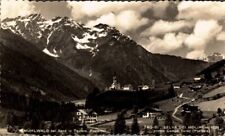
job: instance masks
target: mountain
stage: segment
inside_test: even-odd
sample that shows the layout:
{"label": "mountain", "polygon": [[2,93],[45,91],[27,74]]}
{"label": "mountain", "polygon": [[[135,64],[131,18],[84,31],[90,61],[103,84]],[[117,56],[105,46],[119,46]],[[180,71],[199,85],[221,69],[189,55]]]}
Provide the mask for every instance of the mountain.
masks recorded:
{"label": "mountain", "polygon": [[224,55],[220,53],[216,52],[214,53],[211,55],[210,55],[203,59],[204,60],[210,62],[217,62],[221,60],[225,59],[225,55]]}
{"label": "mountain", "polygon": [[102,88],[109,86],[112,82],[112,77],[116,75],[118,80],[122,85],[127,84],[139,85],[142,84],[150,84],[154,80],[158,83],[177,80],[194,76],[199,71],[208,65],[206,62],[195,60],[189,60],[174,56],[157,54],[153,54],[147,51],[141,46],[139,45],[129,37],[123,34],[115,28],[104,24],[99,24],[91,28],[84,26],[67,17],[56,17],[50,20],[46,20],[39,14],[32,14],[28,16],[2,20],[2,29],[9,29],[14,33],[33,43],[37,48],[71,69],[76,72],[81,76],[88,79],[96,85],[97,87]]}
{"label": "mountain", "polygon": [[76,73],[67,67],[59,63],[53,58],[44,53],[37,48],[31,43],[27,41],[21,37],[12,33],[11,31],[7,30],[0,29],[0,43],[1,51],[0,49],[1,61],[1,83],[2,93],[9,93],[28,96],[28,97],[32,97],[35,93],[35,97],[39,97],[41,99],[53,100],[62,101],[67,101],[77,99],[85,98],[89,92],[95,87],[90,81],[80,76]]}

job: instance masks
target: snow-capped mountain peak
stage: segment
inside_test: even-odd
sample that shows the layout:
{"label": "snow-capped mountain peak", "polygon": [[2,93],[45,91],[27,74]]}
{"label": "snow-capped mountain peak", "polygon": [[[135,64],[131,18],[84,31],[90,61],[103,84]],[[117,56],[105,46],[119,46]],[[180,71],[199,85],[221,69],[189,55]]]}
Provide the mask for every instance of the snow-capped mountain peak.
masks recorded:
{"label": "snow-capped mountain peak", "polygon": [[[20,36],[21,40],[25,39],[31,43],[30,46],[35,46],[39,48],[39,50],[46,54],[43,58],[48,59],[47,55],[53,58],[58,62],[68,67],[77,72],[82,76],[89,79],[94,83],[104,88],[111,83],[112,76],[116,73],[119,80],[123,84],[133,84],[135,85],[151,83],[153,79],[159,82],[167,81],[170,79],[177,80],[193,76],[199,69],[204,67],[206,62],[188,60],[166,55],[154,54],[150,53],[130,38],[119,31],[114,27],[103,24],[99,24],[90,28],[78,23],[67,17],[58,17],[48,20],[44,19],[39,15],[34,14],[26,17],[19,17],[11,19],[7,19],[2,22],[3,29],[8,29]],[[172,67],[177,65],[181,67]],[[21,46],[22,48],[26,46]]]}
{"label": "snow-capped mountain peak", "polygon": [[203,59],[205,61],[211,62],[215,62],[219,61],[223,59],[225,59],[225,55],[217,52],[215,52],[211,55],[210,55]]}
{"label": "snow-capped mountain peak", "polygon": [[41,50],[50,56],[55,57],[66,56],[70,53],[67,52],[76,53],[80,52],[89,54],[93,57],[98,53],[103,44],[105,46],[105,42],[111,41],[106,45],[113,46],[116,41],[126,40],[130,41],[131,39],[118,31],[115,27],[111,27],[105,24],[99,24],[90,28],[78,23],[72,19],[68,17],[55,17],[51,19],[47,20],[39,14],[32,14],[30,15],[21,17],[21,16],[14,18],[8,18],[2,21],[2,29],[10,29],[14,33],[22,37],[38,46]]}

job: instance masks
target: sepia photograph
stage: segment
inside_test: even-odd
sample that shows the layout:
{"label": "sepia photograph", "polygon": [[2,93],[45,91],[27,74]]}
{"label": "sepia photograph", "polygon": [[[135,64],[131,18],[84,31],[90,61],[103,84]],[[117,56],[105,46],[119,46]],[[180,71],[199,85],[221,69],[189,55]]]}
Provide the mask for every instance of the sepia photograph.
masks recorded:
{"label": "sepia photograph", "polygon": [[0,11],[1,15],[0,40],[0,135],[7,136],[23,135],[27,136],[46,135],[62,136],[97,135],[132,135],[155,136],[225,136],[225,2],[213,1],[102,1],[63,1],[1,0]]}

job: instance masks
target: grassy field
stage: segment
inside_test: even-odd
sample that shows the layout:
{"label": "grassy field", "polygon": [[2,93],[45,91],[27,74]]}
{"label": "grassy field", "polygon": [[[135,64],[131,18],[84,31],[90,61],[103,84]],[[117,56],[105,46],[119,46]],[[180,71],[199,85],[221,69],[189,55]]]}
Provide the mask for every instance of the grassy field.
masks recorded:
{"label": "grassy field", "polygon": [[102,115],[98,116],[98,121],[101,121],[99,122],[109,120],[113,120],[117,118],[117,114],[119,113],[110,113],[112,114]]}
{"label": "grassy field", "polygon": [[[217,111],[218,108],[225,109],[225,97],[220,98],[215,100],[208,101],[204,101],[203,99],[199,101],[199,102],[194,105],[199,106],[199,110],[200,109],[205,112],[213,112]],[[225,93],[225,86],[223,86],[216,88],[209,92],[204,95],[203,94],[203,98],[207,97],[211,97],[216,95],[218,94]]]}
{"label": "grassy field", "polygon": [[200,107],[199,108],[203,111],[217,111],[217,108],[225,109],[225,97],[222,97],[222,98],[215,100],[201,102],[198,104],[196,105]]}
{"label": "grassy field", "polygon": [[[153,119],[147,118],[148,119],[144,118],[138,118],[139,128],[140,126],[141,130],[143,130],[145,126],[151,126],[153,122]],[[114,126],[115,122],[109,122],[111,123],[107,123],[102,125],[97,126],[100,128],[108,130],[113,130],[114,128]],[[129,127],[131,127],[133,120],[134,119],[127,119],[126,121],[126,125]],[[159,120],[159,125],[162,126],[164,125],[164,120]]]}
{"label": "grassy field", "polygon": [[162,111],[167,112],[172,112],[175,108],[176,107],[182,103],[183,103],[184,100],[179,98],[172,98],[170,99],[165,100],[161,101],[160,101],[156,103]]}
{"label": "grassy field", "polygon": [[211,97],[217,94],[224,93],[225,93],[225,86],[222,86],[218,88],[213,90],[214,91],[211,91],[203,96],[204,97]]}

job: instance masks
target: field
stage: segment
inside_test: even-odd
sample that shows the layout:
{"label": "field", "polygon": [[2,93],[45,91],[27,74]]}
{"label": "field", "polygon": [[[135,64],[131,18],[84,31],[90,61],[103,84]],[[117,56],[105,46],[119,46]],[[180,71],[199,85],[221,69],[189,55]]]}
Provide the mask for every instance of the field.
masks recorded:
{"label": "field", "polygon": [[217,94],[225,93],[225,86],[222,86],[218,88],[212,91],[211,91],[203,96],[204,97],[211,97]]}
{"label": "field", "polygon": [[156,104],[158,105],[161,110],[162,108],[162,111],[167,112],[172,112],[175,108],[176,107],[182,103],[183,103],[184,100],[179,98],[173,98],[169,99],[157,102]]}
{"label": "field", "polygon": [[[139,117],[138,120],[139,125],[141,129],[142,130],[143,130],[145,126],[151,126],[153,122],[153,119],[149,118],[145,119],[147,118],[143,118]],[[115,122],[115,121],[112,122],[104,124],[98,126],[98,128],[100,128],[108,130],[113,130]],[[127,119],[126,121],[126,125],[130,128],[132,124],[133,120],[132,117],[131,119]],[[159,120],[159,125],[162,126],[164,125],[164,120],[162,119],[163,120]]]}
{"label": "field", "polygon": [[[215,100],[205,101],[201,101],[198,103],[196,103],[197,107],[198,105],[200,109],[205,112],[213,112],[217,111],[217,108],[225,109],[225,97],[223,97]],[[211,97],[216,95],[219,94],[225,93],[225,86],[222,86],[209,92],[204,95],[203,97]]]}
{"label": "field", "polygon": [[225,97],[222,97],[222,98],[215,100],[201,102],[198,104],[196,105],[200,107],[199,108],[203,111],[217,111],[217,108],[225,109]]}

